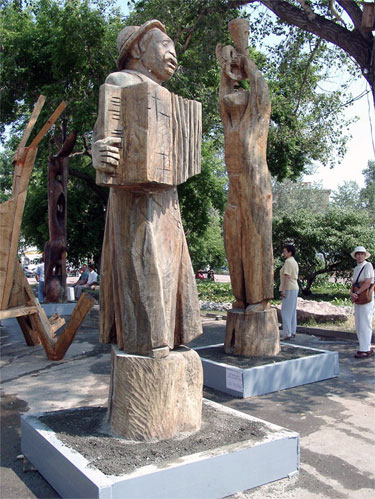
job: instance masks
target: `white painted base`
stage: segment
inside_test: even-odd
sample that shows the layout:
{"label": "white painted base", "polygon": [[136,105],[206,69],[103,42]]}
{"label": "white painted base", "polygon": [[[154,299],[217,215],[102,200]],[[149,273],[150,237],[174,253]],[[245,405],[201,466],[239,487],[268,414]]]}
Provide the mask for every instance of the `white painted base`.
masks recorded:
{"label": "white painted base", "polygon": [[[261,395],[335,377],[339,375],[339,364],[337,352],[328,351],[288,344],[289,347],[316,351],[316,355],[311,355],[295,359],[244,369],[231,365],[217,362],[201,357],[204,375],[204,386],[241,398]],[[194,348],[198,352],[202,349],[212,348],[224,345],[223,344]]]}
{"label": "white painted base", "polygon": [[23,453],[58,493],[64,498],[73,498],[127,499],[145,498],[175,499],[179,498],[196,499],[219,498],[268,483],[295,474],[299,469],[299,435],[293,432],[205,399],[204,403],[220,411],[225,411],[238,417],[254,421],[260,421],[265,425],[266,435],[261,441],[244,441],[188,456],[184,456],[161,465],[149,465],[124,476],[108,476],[96,469],[88,466],[88,461],[80,454],[65,446],[58,439],[55,433],[44,425],[38,418],[43,415],[23,415],[21,421],[21,441]]}

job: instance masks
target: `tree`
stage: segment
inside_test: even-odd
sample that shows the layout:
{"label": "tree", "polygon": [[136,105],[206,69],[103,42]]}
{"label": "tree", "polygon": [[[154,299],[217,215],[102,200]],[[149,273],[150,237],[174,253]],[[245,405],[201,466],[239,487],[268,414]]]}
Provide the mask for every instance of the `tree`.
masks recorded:
{"label": "tree", "polygon": [[296,181],[286,179],[282,182],[278,182],[274,180],[272,188],[273,192],[273,216],[279,216],[284,213],[292,213],[301,210],[308,210],[314,212],[322,212],[326,210],[329,204],[329,200],[330,190],[322,188],[321,184],[317,183],[310,184],[300,180]]}
{"label": "tree", "polygon": [[332,193],[332,204],[339,207],[346,209],[352,210],[356,208],[362,208],[360,200],[360,188],[357,182],[352,180],[350,181],[346,181],[345,180],[343,184],[339,184],[337,189]]}
{"label": "tree", "polygon": [[[70,158],[68,192],[68,260],[75,263],[84,258],[93,258],[99,263],[108,193],[106,188],[95,185],[95,174],[91,161],[90,140],[97,113],[98,90],[108,74],[116,70],[116,36],[125,23],[117,10],[111,7],[115,2],[109,1],[104,11],[101,1],[67,0],[62,3],[54,0],[29,1],[24,8],[21,2],[7,1],[1,15],[2,19],[1,28],[4,42],[3,63],[2,122],[10,127],[6,146],[0,157],[0,181],[5,193],[1,199],[9,198],[12,182],[13,168],[11,158],[18,144],[20,135],[39,94],[43,93],[48,100],[35,128],[46,119],[61,100],[66,100],[68,105],[54,132],[63,138],[74,129],[78,132],[77,146]],[[225,197],[218,160],[213,160],[208,152],[213,146],[209,145],[202,150],[208,154],[207,159],[203,158],[201,176],[180,189],[180,199],[182,206],[182,214],[189,239],[203,238],[210,223],[209,214],[214,209],[223,212]],[[48,156],[58,151],[52,136],[49,142],[45,139],[40,145],[26,204],[23,223],[23,234],[28,243],[43,249],[48,238],[46,177]],[[200,92],[212,99],[214,78],[208,74]],[[188,86],[183,93],[191,98]]]}
{"label": "tree", "polygon": [[[364,245],[373,256],[375,252],[375,237],[374,230],[370,225],[367,215],[362,212],[345,210],[337,207],[333,207],[322,213],[316,213],[305,210],[298,211],[291,213],[285,213],[274,219],[273,230],[273,239],[276,269],[280,269],[282,264],[279,256],[285,243],[291,242],[296,245],[296,258],[300,267],[300,278],[303,294],[307,295],[311,293],[311,287],[318,275],[335,275],[339,277],[350,277],[354,262],[350,255],[356,245]],[[275,276],[278,280],[278,271]]]}
{"label": "tree", "polygon": [[[63,98],[69,104],[54,131],[63,138],[75,129],[78,133],[77,145],[70,160],[68,194],[68,256],[73,261],[100,253],[107,195],[106,189],[96,186],[91,162],[90,139],[97,112],[98,90],[108,74],[116,69],[116,36],[125,21],[114,7],[116,1],[86,0],[31,0],[24,2],[17,0],[5,0],[1,14],[3,86],[2,97],[2,122],[9,127],[5,152],[1,158],[1,181],[7,189],[12,168],[11,157],[35,102],[40,93],[47,95],[47,103],[39,121],[43,123]],[[323,74],[321,69],[327,56],[324,50],[302,50],[310,40],[293,34],[283,48],[280,44],[271,62],[259,52],[253,53],[259,67],[265,71],[274,95],[274,112],[271,125],[269,165],[272,173],[280,178],[288,177],[295,178],[315,159],[326,160],[344,147],[344,142],[336,141],[335,137],[343,137],[338,110],[342,100],[339,94],[324,95],[317,86]],[[216,42],[229,43],[227,21],[239,15],[238,10],[222,0],[177,0],[145,0],[136,2],[127,24],[138,24],[154,16],[165,23],[176,44],[180,65],[179,71],[171,81],[169,89],[185,97],[199,99],[203,105],[204,142],[209,141],[219,158],[222,148],[222,132],[217,107],[219,70],[215,55]],[[193,238],[193,227],[207,227],[207,214],[220,212],[221,208],[215,204],[223,185],[215,184],[216,171],[206,167],[204,160],[202,177],[193,179],[188,186],[179,188],[183,216],[189,240]],[[40,227],[46,213],[41,211],[44,202],[47,158],[57,150],[52,137],[50,143],[45,139],[40,145],[25,212],[24,232],[29,243],[35,243],[42,249],[47,238],[47,225]],[[213,202],[195,201],[203,194]],[[335,120],[326,119],[328,109]],[[203,179],[212,186],[208,189],[203,186]],[[287,66],[288,59],[295,59],[295,64]],[[194,218],[194,205],[200,207]],[[196,236],[205,237],[204,231]],[[289,72],[290,76],[280,77]]]}
{"label": "tree", "polygon": [[313,3],[302,0],[260,0],[230,0],[227,5],[232,8],[259,2],[275,14],[281,21],[295,26],[339,47],[347,54],[357,62],[362,74],[369,84],[372,92],[374,104],[375,106],[375,79],[374,46],[375,39],[371,30],[366,30],[361,27],[362,19],[362,11],[356,0],[333,0],[329,2],[323,0],[319,0]]}
{"label": "tree", "polygon": [[373,227],[375,228],[375,161],[368,161],[368,167],[361,172],[365,178],[365,186],[360,192],[360,199],[364,207],[367,211]]}
{"label": "tree", "polygon": [[[281,180],[287,177],[295,179],[309,168],[314,160],[326,164],[344,156],[346,142],[345,129],[348,124],[341,119],[344,94],[338,90],[334,92],[322,92],[318,85],[326,76],[326,66],[332,66],[337,59],[324,44],[314,42],[313,36],[296,29],[267,22],[257,16],[250,18],[250,43],[254,45],[269,34],[275,31],[280,41],[265,53],[252,50],[251,55],[269,83],[272,96],[272,111],[268,145],[267,159],[271,174]],[[182,0],[139,0],[130,2],[132,9],[128,23],[140,24],[151,18],[157,18],[165,24],[170,35],[175,41],[180,70],[167,86],[170,90],[187,97],[192,97],[203,102],[204,130],[205,135],[219,137],[223,130],[217,114],[218,65],[215,56],[215,47],[218,42],[225,44],[231,43],[227,27],[228,21],[241,15],[237,8],[242,2],[225,2],[221,0],[191,0],[187,2]]]}

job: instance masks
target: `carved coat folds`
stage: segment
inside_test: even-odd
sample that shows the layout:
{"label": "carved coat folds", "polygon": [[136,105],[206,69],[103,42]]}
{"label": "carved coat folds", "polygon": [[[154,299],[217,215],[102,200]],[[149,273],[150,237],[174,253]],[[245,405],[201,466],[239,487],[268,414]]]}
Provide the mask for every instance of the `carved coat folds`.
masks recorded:
{"label": "carved coat folds", "polygon": [[[168,346],[170,350],[178,345],[188,343],[202,332],[200,313],[196,284],[181,220],[176,186],[157,185],[140,185],[136,186],[110,187],[110,193],[102,254],[100,304],[101,313],[100,324],[100,341],[105,342],[117,342],[119,348],[129,353],[148,355],[154,349]],[[106,82],[112,85],[127,86],[136,85],[148,78],[134,71],[125,71],[110,74]],[[102,131],[96,126],[94,140],[104,139]]]}

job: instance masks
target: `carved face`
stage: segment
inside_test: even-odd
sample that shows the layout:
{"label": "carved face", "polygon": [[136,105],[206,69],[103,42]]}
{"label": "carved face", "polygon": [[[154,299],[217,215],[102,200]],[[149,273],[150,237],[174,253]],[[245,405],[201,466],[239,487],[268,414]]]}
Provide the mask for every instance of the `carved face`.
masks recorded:
{"label": "carved face", "polygon": [[151,36],[146,49],[141,58],[143,65],[149,72],[151,77],[161,82],[169,80],[174,73],[177,67],[177,62],[174,44],[172,40],[164,33],[157,29],[153,29],[150,33]]}

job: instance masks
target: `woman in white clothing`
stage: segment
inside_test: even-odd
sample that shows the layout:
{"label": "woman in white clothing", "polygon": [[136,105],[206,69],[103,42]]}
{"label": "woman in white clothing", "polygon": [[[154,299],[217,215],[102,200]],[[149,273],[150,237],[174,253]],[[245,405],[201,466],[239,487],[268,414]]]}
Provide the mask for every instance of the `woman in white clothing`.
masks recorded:
{"label": "woman in white clothing", "polygon": [[354,270],[352,281],[353,283],[358,282],[361,286],[354,291],[352,288],[350,294],[355,310],[355,317],[356,331],[359,343],[359,351],[355,354],[355,358],[364,358],[374,356],[374,351],[371,347],[372,325],[372,319],[374,307],[374,296],[368,304],[355,304],[359,294],[369,288],[374,281],[374,270],[372,264],[365,260],[372,255],[362,246],[357,246],[350,255],[357,261],[357,265]]}
{"label": "woman in white clothing", "polygon": [[294,260],[295,249],[294,245],[288,244],[283,247],[283,255],[286,261],[280,272],[280,289],[282,296],[282,303],[281,310],[283,330],[280,339],[283,340],[288,340],[295,336],[297,324],[296,315],[297,300],[299,287],[297,282],[299,269],[298,265],[295,259]]}

